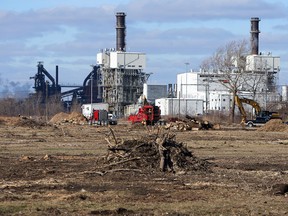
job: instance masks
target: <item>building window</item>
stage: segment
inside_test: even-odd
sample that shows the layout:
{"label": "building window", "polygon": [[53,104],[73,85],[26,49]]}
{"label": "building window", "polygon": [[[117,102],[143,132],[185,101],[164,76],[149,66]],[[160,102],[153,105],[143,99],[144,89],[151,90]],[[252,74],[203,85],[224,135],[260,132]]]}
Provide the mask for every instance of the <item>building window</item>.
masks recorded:
{"label": "building window", "polygon": [[223,101],[226,101],[226,99],[223,99]]}

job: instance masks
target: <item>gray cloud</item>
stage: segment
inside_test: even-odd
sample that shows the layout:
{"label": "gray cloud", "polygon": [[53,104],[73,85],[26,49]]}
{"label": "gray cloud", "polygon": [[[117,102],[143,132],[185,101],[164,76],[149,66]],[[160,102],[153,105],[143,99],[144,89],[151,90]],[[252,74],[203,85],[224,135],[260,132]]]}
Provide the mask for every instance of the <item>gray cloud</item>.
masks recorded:
{"label": "gray cloud", "polygon": [[[251,16],[258,16],[270,18],[287,17],[287,6],[277,3],[271,3],[261,0],[254,1],[246,0],[237,0],[233,1],[229,0],[219,0],[215,1],[207,0],[198,1],[192,0],[193,1],[181,0],[148,0],[142,1],[134,0],[130,3],[119,8],[126,7],[128,15],[139,19],[151,22],[181,22],[184,20],[200,20],[223,19],[245,19]],[[272,11],[277,11],[277,13],[272,13]]]}
{"label": "gray cloud", "polygon": [[[9,77],[17,82],[17,77],[21,76],[21,81],[34,75],[37,61],[44,61],[46,67],[54,68],[57,63],[62,70],[63,78],[79,80],[84,79],[90,71],[89,65],[95,64],[96,53],[102,48],[115,48],[115,11],[122,11],[127,12],[127,49],[131,51],[147,52],[147,72],[152,72],[151,81],[156,82],[170,82],[176,78],[176,73],[183,71],[185,67],[184,63],[189,61],[190,66],[197,69],[201,61],[211,54],[220,46],[232,40],[245,39],[249,40],[250,17],[257,16],[263,19],[260,24],[260,48],[271,51],[276,55],[280,52],[287,55],[288,46],[287,41],[288,36],[287,6],[279,4],[274,4],[261,0],[257,1],[239,0],[235,1],[227,0],[214,1],[210,0],[195,1],[179,0],[148,0],[142,1],[132,0],[128,3],[119,5],[106,5],[95,7],[78,7],[66,6],[28,10],[23,12],[0,11],[0,25],[1,29],[0,40],[0,71],[5,78]],[[261,28],[271,20],[281,20],[281,23],[275,23],[272,27],[274,32],[266,32]],[[288,69],[287,63],[282,63],[282,68]],[[237,24],[241,22],[242,26],[234,26],[233,20]],[[238,33],[233,30],[242,28]],[[25,65],[26,71],[22,73]],[[30,67],[31,71],[26,69]]]}

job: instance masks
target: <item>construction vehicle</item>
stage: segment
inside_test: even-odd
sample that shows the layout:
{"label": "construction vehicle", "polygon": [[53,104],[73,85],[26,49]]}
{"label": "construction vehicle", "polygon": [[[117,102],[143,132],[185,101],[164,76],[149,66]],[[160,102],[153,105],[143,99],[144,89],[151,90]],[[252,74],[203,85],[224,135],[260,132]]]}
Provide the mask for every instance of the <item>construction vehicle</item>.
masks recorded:
{"label": "construction vehicle", "polygon": [[108,112],[105,110],[99,110],[97,109],[96,111],[94,108],[89,119],[89,122],[92,126],[92,124],[101,125],[108,125],[109,122],[108,117]]}
{"label": "construction vehicle", "polygon": [[81,107],[82,112],[83,116],[87,119],[89,119],[93,110],[106,110],[108,113],[109,108],[109,104],[107,103],[91,103],[93,104],[89,103],[91,104],[83,104]]}
{"label": "construction vehicle", "polygon": [[111,113],[108,113],[109,108],[109,104],[107,103],[95,103],[91,104],[84,104],[81,106],[82,112],[83,115],[90,124],[106,125],[108,124],[112,125],[116,125],[118,123],[117,119],[115,115]]}
{"label": "construction vehicle", "polygon": [[117,125],[117,119],[115,115],[108,113],[108,111],[103,109],[93,109],[92,112],[88,118],[86,116],[86,118],[90,125],[98,125],[107,126],[108,124],[111,125]]}
{"label": "construction vehicle", "polygon": [[108,115],[108,119],[109,125],[117,125],[118,124],[117,117],[113,114],[109,113]]}
{"label": "construction vehicle", "polygon": [[252,120],[247,120],[245,123],[246,126],[251,127],[261,126],[267,123],[270,119],[266,117],[262,117],[256,116],[256,118]]}
{"label": "construction vehicle", "polygon": [[251,99],[245,98],[239,98],[239,96],[237,95],[235,95],[235,103],[238,107],[242,117],[240,124],[243,125],[245,124],[247,119],[247,115],[245,110],[243,106],[243,102],[244,103],[251,105],[255,110],[256,117],[260,112],[261,110],[261,108],[257,102]]}
{"label": "construction vehicle", "polygon": [[138,100],[139,108],[136,114],[130,114],[127,120],[132,122],[132,124],[137,123],[141,123],[144,125],[153,125],[157,123],[158,123],[164,126],[165,122],[162,118],[161,120],[161,111],[160,107],[150,103],[144,95],[141,95]]}
{"label": "construction vehicle", "polygon": [[147,104],[142,106],[141,106],[136,114],[132,114],[128,117],[128,121],[130,121],[133,123],[131,124],[137,123],[141,123],[145,125],[153,125],[159,121],[161,117],[161,111],[159,107],[154,105]]}
{"label": "construction vehicle", "polygon": [[[281,118],[278,112],[262,111],[260,105],[255,101],[251,99],[245,98],[244,97],[240,98],[237,94],[235,97],[235,104],[237,105],[242,116],[241,123],[239,124],[244,125],[251,126],[251,127],[258,124],[264,124],[271,119],[281,119]],[[255,112],[256,119],[247,121],[247,115],[245,110],[243,106],[243,103],[251,105],[254,108]]]}

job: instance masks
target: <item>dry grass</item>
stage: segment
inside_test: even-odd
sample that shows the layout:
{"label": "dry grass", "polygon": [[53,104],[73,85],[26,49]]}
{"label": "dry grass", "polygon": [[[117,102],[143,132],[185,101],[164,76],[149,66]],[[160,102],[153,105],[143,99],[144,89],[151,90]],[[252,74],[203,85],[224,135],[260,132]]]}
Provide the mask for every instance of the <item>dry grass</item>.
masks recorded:
{"label": "dry grass", "polygon": [[[0,129],[0,185],[0,215],[168,215],[283,215],[288,214],[287,205],[287,198],[283,195],[274,195],[272,189],[275,184],[288,182],[287,147],[288,133],[280,132],[271,132],[252,130],[230,130],[226,129],[214,131],[174,131],[177,141],[185,143],[193,154],[214,164],[212,171],[162,173],[154,170],[150,172],[109,172],[101,177],[98,172],[98,163],[99,157],[105,157],[107,150],[107,143],[104,139],[109,132],[108,128],[68,125],[53,127],[32,128],[28,127],[14,127],[2,125]],[[137,138],[148,132],[143,129],[135,129],[126,124],[121,123],[114,128],[116,136],[123,139],[132,137]]]}

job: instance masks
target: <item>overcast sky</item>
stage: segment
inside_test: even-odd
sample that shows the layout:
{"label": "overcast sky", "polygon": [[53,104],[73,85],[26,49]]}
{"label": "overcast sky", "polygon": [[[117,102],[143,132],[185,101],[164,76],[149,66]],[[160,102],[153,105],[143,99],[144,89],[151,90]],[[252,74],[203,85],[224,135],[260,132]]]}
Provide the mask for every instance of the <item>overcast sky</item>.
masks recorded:
{"label": "overcast sky", "polygon": [[147,67],[145,72],[151,73],[148,84],[162,84],[175,83],[177,74],[186,71],[186,63],[189,63],[188,68],[197,72],[202,61],[213,54],[217,48],[234,40],[250,39],[250,17],[260,17],[260,52],[271,52],[275,56],[281,56],[281,70],[279,78],[279,84],[288,84],[288,3],[284,0],[204,0],[200,1],[190,0],[94,0],[51,0],[47,1],[33,0],[26,0],[22,2],[18,0],[1,1],[0,18],[1,33],[0,38],[0,75],[1,93],[14,91],[18,96],[35,84],[29,78],[37,74],[37,61],[43,61],[46,69],[51,75],[55,77],[55,66],[59,65],[59,84],[81,84],[96,63],[96,54],[103,48],[115,48],[116,44],[115,17],[115,12],[126,12],[126,47],[127,51],[145,52],[147,57]]}

